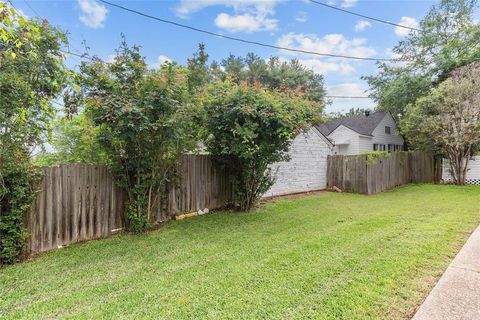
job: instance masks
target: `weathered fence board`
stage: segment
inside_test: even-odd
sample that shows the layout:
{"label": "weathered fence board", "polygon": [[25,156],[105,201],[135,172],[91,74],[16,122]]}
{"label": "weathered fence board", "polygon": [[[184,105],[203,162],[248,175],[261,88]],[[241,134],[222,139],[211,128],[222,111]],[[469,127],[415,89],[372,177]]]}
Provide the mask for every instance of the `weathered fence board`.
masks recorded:
{"label": "weathered fence board", "polygon": [[[125,228],[125,208],[126,192],[116,185],[114,178],[104,166],[80,164],[68,164],[55,167],[47,167],[41,168],[43,175],[38,194],[31,209],[26,217],[26,224],[30,234],[28,247],[29,253],[38,253],[72,243],[109,236],[113,230]],[[184,155],[181,160],[179,167],[179,177],[177,186],[170,189],[167,195],[160,197],[155,216],[157,222],[163,222],[170,219],[175,215],[185,212],[219,208],[231,203],[233,195],[232,187],[225,172],[217,167],[207,155]]]}
{"label": "weathered fence board", "polygon": [[[27,225],[30,235],[28,248],[31,253],[46,251],[64,245],[81,241],[103,237],[110,235],[112,229],[124,227],[123,208],[124,192],[113,183],[113,179],[105,167],[81,164],[69,164],[56,167],[49,167],[41,168],[43,176],[37,197],[27,217]],[[115,199],[115,206],[105,206],[106,202],[110,202]],[[107,223],[106,219],[114,223]]]}
{"label": "weathered fence board", "polygon": [[373,163],[367,163],[367,155],[346,156],[340,155],[328,156],[327,188],[332,188],[334,185],[344,191],[368,194],[373,194],[387,190],[399,185],[410,183],[430,183],[439,181],[439,165],[436,160],[432,155],[422,152],[396,152],[391,154],[388,158],[379,158]]}
{"label": "weathered fence board", "polygon": [[156,220],[159,222],[164,222],[181,213],[209,209],[221,208],[231,203],[233,196],[233,190],[227,175],[220,167],[213,162],[210,156],[206,155],[184,155],[181,160],[178,171],[179,177],[177,185],[171,188],[168,194],[160,204],[156,207]]}

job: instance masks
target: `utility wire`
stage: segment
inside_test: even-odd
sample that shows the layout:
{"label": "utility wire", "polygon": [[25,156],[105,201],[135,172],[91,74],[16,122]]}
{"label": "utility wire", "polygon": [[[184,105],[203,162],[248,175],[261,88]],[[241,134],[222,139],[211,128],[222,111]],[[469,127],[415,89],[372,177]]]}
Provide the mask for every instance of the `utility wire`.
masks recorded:
{"label": "utility wire", "polygon": [[92,61],[93,59],[94,58],[85,53],[83,54],[78,53],[67,50],[62,50],[60,49],[59,51],[65,54],[69,54],[76,57],[83,59],[91,60]]}
{"label": "utility wire", "polygon": [[[39,18],[42,16],[31,6],[27,0],[23,0],[23,1],[34,14]],[[72,45],[71,45],[74,50],[79,51],[77,48]],[[71,52],[67,52],[73,56],[77,56]],[[75,58],[74,61],[75,59],[78,63],[79,62],[81,61]]]}
{"label": "utility wire", "polygon": [[[69,54],[76,57],[82,58],[86,58],[92,60],[92,58],[86,56],[86,54],[80,54],[69,51],[62,50],[60,49],[59,51],[65,54]],[[34,14],[39,18],[40,18],[40,14],[25,0],[23,0],[25,3]],[[13,4],[11,0],[7,0],[7,1],[18,13],[18,10]],[[75,58],[76,61],[79,62],[81,61]]]}
{"label": "utility wire", "polygon": [[98,1],[110,6],[141,16],[164,23],[187,29],[201,33],[234,41],[270,48],[306,54],[331,57],[357,60],[380,61],[402,61],[398,59],[384,58],[373,58],[354,56],[340,55],[336,54],[322,53],[313,51],[284,47],[245,39],[226,35],[206,30],[169,20],[161,18],[142,12],[117,4],[104,0],[98,0]]}
{"label": "utility wire", "polygon": [[309,0],[309,2],[329,8],[360,17],[374,21],[402,28],[407,29],[414,31],[422,32],[422,30],[412,27],[404,25],[393,23],[389,21],[369,16],[361,14],[344,9],[324,3],[319,1],[313,0]]}
{"label": "utility wire", "polygon": [[34,14],[36,14],[37,17],[40,17],[40,15],[26,0],[23,0],[24,2]]}
{"label": "utility wire", "polygon": [[366,96],[344,96],[330,95],[326,95],[325,98],[343,99],[371,99],[370,97]]}

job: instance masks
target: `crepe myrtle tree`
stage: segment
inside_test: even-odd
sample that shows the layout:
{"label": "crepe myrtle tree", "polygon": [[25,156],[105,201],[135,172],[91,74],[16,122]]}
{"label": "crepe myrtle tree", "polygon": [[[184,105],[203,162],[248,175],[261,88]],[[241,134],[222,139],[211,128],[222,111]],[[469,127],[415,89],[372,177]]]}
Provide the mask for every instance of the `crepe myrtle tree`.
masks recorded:
{"label": "crepe myrtle tree", "polygon": [[261,196],[272,186],[273,180],[269,167],[272,163],[288,159],[287,152],[294,137],[315,122],[323,107],[322,103],[313,102],[305,98],[303,94],[296,91],[289,92],[272,90],[260,85],[238,84],[234,81],[225,80],[213,83],[209,88],[203,105],[206,115],[206,127],[209,137],[206,142],[207,147],[210,152],[226,169],[234,186],[235,200],[238,209],[244,211],[252,209],[256,204]]}
{"label": "crepe myrtle tree", "polygon": [[128,195],[128,215],[130,229],[135,232],[143,232],[153,221],[153,213],[160,197],[166,195],[169,187],[174,180],[177,162],[182,154],[192,149],[196,144],[195,126],[192,122],[192,115],[197,113],[189,95],[185,69],[172,63],[164,64],[160,70],[149,70],[137,46],[129,47],[123,39],[113,62],[109,63],[96,59],[81,66],[80,86],[85,93],[86,111],[92,118],[95,124],[99,128],[98,139],[106,155],[106,161],[114,174],[119,185],[126,188]]}
{"label": "crepe myrtle tree", "polygon": [[416,103],[408,106],[405,118],[402,122],[403,131],[415,148],[429,150],[443,155],[449,160],[450,170],[456,184],[464,185],[469,161],[474,153],[478,151],[480,139],[480,63],[475,63],[458,68],[451,73],[449,78],[441,83],[438,87],[431,90],[429,94],[417,100]]}
{"label": "crepe myrtle tree", "polygon": [[0,3],[0,265],[4,263],[13,263],[21,253],[28,233],[23,226],[24,215],[33,202],[36,192],[36,183],[40,177],[38,171],[32,166],[31,157],[33,150],[43,143],[48,133],[55,114],[51,101],[61,93],[70,75],[64,65],[64,58],[60,48],[67,43],[65,34],[45,21],[34,19],[28,20],[5,3]]}

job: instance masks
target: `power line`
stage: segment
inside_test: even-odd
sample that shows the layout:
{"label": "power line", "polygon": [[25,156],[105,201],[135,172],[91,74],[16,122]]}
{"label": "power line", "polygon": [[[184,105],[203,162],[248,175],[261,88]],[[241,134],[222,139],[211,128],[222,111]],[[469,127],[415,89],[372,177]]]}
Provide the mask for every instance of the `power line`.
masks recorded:
{"label": "power line", "polygon": [[29,7],[32,12],[38,16],[36,17],[40,17],[40,15],[29,3],[25,0],[23,0],[25,4]]}
{"label": "power line", "polygon": [[[24,2],[33,13],[39,18],[42,16],[31,6],[27,0],[23,0]],[[74,50],[79,51],[77,48],[70,44]],[[77,56],[71,52],[67,52],[70,54],[74,56]],[[75,58],[74,60],[77,60],[75,61],[79,62],[81,61]],[[65,51],[64,53],[66,53]]]}
{"label": "power line", "polygon": [[378,22],[398,27],[415,31],[422,32],[422,30],[412,27],[404,25],[393,23],[389,21],[369,16],[361,14],[344,9],[327,4],[319,1],[313,0],[308,0],[312,3],[336,10],[353,15],[367,19]]}
{"label": "power line", "polygon": [[141,16],[164,23],[187,29],[201,33],[230,40],[269,48],[313,55],[340,58],[357,60],[380,61],[402,61],[398,59],[384,58],[372,58],[355,56],[339,55],[335,54],[323,53],[312,51],[285,47],[254,41],[248,40],[241,38],[229,36],[199,28],[180,23],[173,21],[161,18],[145,13],[120,5],[104,0],[97,0],[110,6]]}
{"label": "power line", "polygon": [[366,96],[345,96],[331,95],[327,95],[326,98],[343,99],[371,99],[370,97]]}
{"label": "power line", "polygon": [[70,51],[66,50],[62,50],[60,49],[59,51],[65,54],[69,54],[71,55],[82,59],[93,60],[93,57],[92,57],[85,53],[83,54],[77,53]]}
{"label": "power line", "polygon": [[[86,58],[86,56],[88,55],[84,54],[83,55],[76,53],[72,52],[68,50],[69,51],[62,50],[60,49],[59,51],[65,54],[69,54],[76,57],[82,58]],[[25,3],[34,14],[39,18],[40,18],[40,14],[25,0],[23,0]],[[7,0],[10,5],[18,12],[19,11],[13,4],[11,0]],[[76,61],[79,62],[81,61],[75,58]],[[92,58],[88,57],[87,58],[88,59],[92,60]]]}

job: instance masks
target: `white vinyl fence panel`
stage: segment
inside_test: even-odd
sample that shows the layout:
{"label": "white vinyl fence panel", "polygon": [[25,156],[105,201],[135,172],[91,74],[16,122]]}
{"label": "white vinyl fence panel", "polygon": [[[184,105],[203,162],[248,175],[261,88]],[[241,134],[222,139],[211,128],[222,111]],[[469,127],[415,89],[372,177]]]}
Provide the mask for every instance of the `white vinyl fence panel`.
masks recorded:
{"label": "white vinyl fence panel", "polygon": [[[475,156],[469,161],[466,178],[466,183],[469,184],[480,185],[480,156]],[[442,175],[442,179],[446,182],[453,182],[453,179],[450,170],[449,162],[446,158],[443,161]]]}

